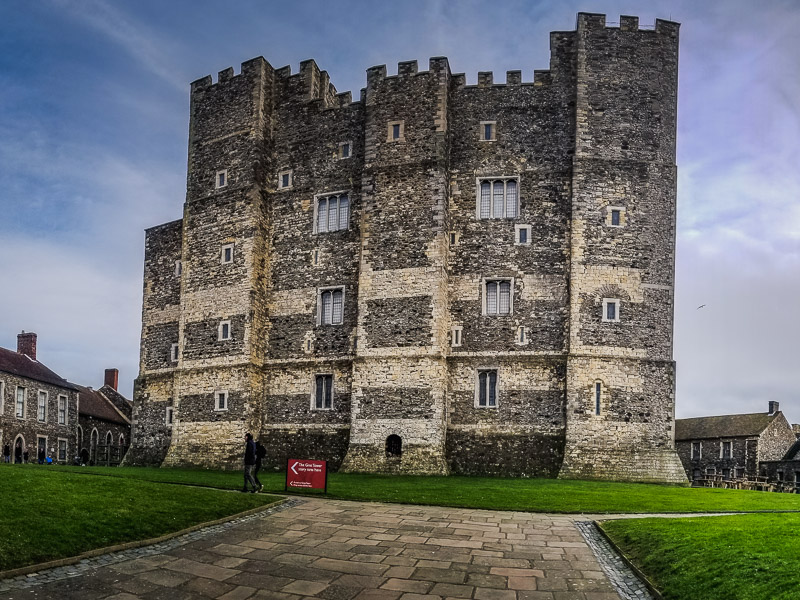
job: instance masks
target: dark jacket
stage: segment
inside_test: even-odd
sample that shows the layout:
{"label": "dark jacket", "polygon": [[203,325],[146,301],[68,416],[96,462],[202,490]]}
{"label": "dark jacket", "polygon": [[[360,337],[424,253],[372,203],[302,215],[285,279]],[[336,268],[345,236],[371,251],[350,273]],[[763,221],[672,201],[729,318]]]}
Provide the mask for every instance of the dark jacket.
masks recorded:
{"label": "dark jacket", "polygon": [[244,458],[244,465],[255,465],[256,461],[256,452],[255,443],[252,439],[246,442],[246,446]]}

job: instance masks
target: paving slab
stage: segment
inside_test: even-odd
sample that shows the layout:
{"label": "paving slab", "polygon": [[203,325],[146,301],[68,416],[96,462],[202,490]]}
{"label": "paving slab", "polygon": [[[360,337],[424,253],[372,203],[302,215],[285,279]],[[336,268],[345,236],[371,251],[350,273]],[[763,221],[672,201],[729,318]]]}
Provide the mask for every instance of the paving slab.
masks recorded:
{"label": "paving slab", "polygon": [[[607,558],[614,553],[601,537],[591,537],[592,524],[585,517],[295,498],[281,507],[145,548],[97,557],[72,565],[0,582],[0,600],[64,598],[118,599],[149,598],[289,599],[370,600],[469,598],[475,600],[530,600],[647,598],[645,586],[623,571],[624,563]],[[634,592],[627,596],[626,585]]]}

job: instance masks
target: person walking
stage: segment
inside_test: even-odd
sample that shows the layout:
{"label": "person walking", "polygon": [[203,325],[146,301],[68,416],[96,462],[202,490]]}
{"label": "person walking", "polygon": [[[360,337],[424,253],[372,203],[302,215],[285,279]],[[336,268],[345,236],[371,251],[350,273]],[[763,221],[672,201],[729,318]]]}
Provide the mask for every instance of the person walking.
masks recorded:
{"label": "person walking", "polygon": [[[244,473],[244,486],[241,492],[245,493],[249,491],[252,493],[256,493],[258,489],[252,475],[254,467],[256,463],[256,449],[253,437],[248,431],[245,436]],[[248,491],[248,482],[250,483],[253,489]]]}
{"label": "person walking", "polygon": [[266,449],[259,441],[255,441],[256,455],[256,460],[254,472],[253,476],[254,480],[258,487],[258,491],[263,491],[263,486],[258,477],[258,473],[262,466],[262,460],[266,455]]}
{"label": "person walking", "polygon": [[10,446],[7,442],[4,446],[3,451],[3,458],[5,463],[10,463],[11,459],[11,450]]}

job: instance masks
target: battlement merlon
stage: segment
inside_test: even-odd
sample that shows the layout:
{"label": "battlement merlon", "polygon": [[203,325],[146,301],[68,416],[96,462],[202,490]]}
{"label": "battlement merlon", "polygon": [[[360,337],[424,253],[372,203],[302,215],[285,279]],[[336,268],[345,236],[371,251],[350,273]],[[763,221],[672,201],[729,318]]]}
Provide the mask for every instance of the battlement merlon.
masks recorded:
{"label": "battlement merlon", "polygon": [[[606,22],[606,15],[599,13],[591,13],[579,12],[577,16],[576,31],[593,31],[618,28],[608,26]],[[659,19],[655,19],[655,25],[652,30],[656,33],[674,37],[678,35],[680,24],[675,22]],[[648,30],[640,29],[638,17],[624,15],[620,17],[618,29],[622,31],[634,32]]]}

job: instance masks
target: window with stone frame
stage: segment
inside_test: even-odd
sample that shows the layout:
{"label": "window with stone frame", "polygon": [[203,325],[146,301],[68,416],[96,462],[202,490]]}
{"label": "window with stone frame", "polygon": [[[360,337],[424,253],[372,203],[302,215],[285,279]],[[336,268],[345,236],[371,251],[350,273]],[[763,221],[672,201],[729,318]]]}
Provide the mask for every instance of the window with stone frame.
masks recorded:
{"label": "window with stone frame", "polygon": [[696,460],[702,458],[702,442],[696,441],[691,443],[691,459]]}
{"label": "window with stone frame", "polygon": [[46,391],[39,390],[38,394],[37,417],[38,422],[46,422],[47,418],[47,411],[48,395]]}
{"label": "window with stone frame", "polygon": [[230,320],[224,320],[219,323],[218,330],[218,341],[224,341],[232,339],[231,330],[231,324]]}
{"label": "window with stone frame", "polygon": [[166,407],[165,416],[165,425],[170,429],[173,425],[173,421],[174,411],[173,407]]}
{"label": "window with stone frame", "polygon": [[709,476],[715,476],[716,474],[716,467],[707,467],[706,470],[706,475]]}
{"label": "window with stone frame", "polygon": [[225,187],[228,185],[228,174],[227,169],[223,170],[216,171],[215,182],[215,186],[217,189]]}
{"label": "window with stone frame", "polygon": [[398,120],[396,121],[390,121],[388,124],[388,130],[387,141],[392,142],[400,142],[405,141],[404,136],[404,120]]}
{"label": "window with stone frame", "polygon": [[340,286],[338,287],[320,288],[318,298],[318,314],[317,321],[318,325],[339,325],[343,323],[344,288]]}
{"label": "window with stone frame", "polygon": [[483,299],[482,306],[484,315],[493,316],[503,316],[512,314],[513,310],[513,278],[503,278],[501,279],[488,279],[484,280],[482,293]]}
{"label": "window with stone frame", "polygon": [[496,408],[498,400],[497,392],[498,386],[498,369],[479,369],[477,373],[477,385],[475,403],[476,407],[481,408]]}
{"label": "window with stone frame", "polygon": [[594,413],[597,417],[601,414],[602,394],[603,390],[603,386],[601,381],[596,381],[593,386],[594,406]]}
{"label": "window with stone frame", "polygon": [[315,212],[314,233],[325,233],[349,229],[350,204],[348,193],[343,191],[319,195],[315,197]]}
{"label": "window with stone frame", "polygon": [[519,177],[486,177],[477,179],[478,188],[477,197],[477,215],[479,219],[491,219],[516,218],[519,213]]}
{"label": "window with stone frame", "polygon": [[229,264],[233,263],[234,257],[234,249],[235,245],[233,243],[229,243],[221,246],[220,256],[221,264]]}
{"label": "window with stone frame", "polygon": [[25,419],[25,403],[26,389],[23,387],[16,387],[15,404],[15,414],[16,418],[21,419]]}
{"label": "window with stone frame", "polygon": [[731,469],[729,468],[723,468],[721,471],[722,476],[724,481],[730,480],[731,476]]}
{"label": "window with stone frame", "polygon": [[291,189],[293,186],[293,172],[290,168],[282,171],[278,173],[278,190]]}
{"label": "window with stone frame", "polygon": [[179,343],[172,343],[170,349],[170,362],[175,363],[179,361]]}
{"label": "window with stone frame", "polygon": [[62,425],[66,424],[67,420],[67,407],[68,397],[64,395],[58,395],[58,424]]}
{"label": "window with stone frame", "polygon": [[313,410],[327,410],[332,409],[333,393],[333,374],[317,374],[315,378]]}
{"label": "window with stone frame", "polygon": [[351,142],[348,141],[339,143],[338,156],[339,159],[346,159],[351,157],[352,153],[352,146]]}
{"label": "window with stone frame", "polygon": [[602,322],[620,322],[620,300],[611,298],[602,298]]}
{"label": "window with stone frame", "polygon": [[624,227],[626,223],[626,211],[625,207],[617,206],[608,206],[605,210],[605,225],[608,227],[613,227],[615,228]]}
{"label": "window with stone frame", "polygon": [[175,269],[174,273],[176,277],[180,277],[182,273],[182,261],[180,260],[176,260],[174,264],[175,264]]}
{"label": "window with stone frame", "polygon": [[58,462],[65,462],[67,459],[67,439],[58,438]]}
{"label": "window with stone frame", "polygon": [[726,459],[730,459],[732,456],[732,441],[721,441],[721,458]]}
{"label": "window with stone frame", "polygon": [[451,347],[460,347],[462,344],[463,330],[463,326],[459,325],[454,325],[451,329]]}
{"label": "window with stone frame", "polygon": [[496,141],[496,121],[480,121],[480,133],[481,131],[480,141]]}
{"label": "window with stone frame", "polygon": [[228,411],[228,391],[218,391],[220,390],[214,392],[214,411]]}

